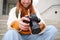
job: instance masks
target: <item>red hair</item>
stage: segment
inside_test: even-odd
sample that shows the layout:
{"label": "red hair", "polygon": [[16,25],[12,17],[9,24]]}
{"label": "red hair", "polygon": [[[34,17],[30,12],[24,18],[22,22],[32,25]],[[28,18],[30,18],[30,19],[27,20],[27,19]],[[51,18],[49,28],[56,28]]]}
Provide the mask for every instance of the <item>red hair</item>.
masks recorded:
{"label": "red hair", "polygon": [[22,6],[21,1],[22,0],[18,0],[16,7],[17,7],[16,10],[17,11],[19,11],[20,9],[21,13],[21,17],[26,16],[24,15],[28,15],[28,10],[29,8],[29,13],[32,14],[36,13],[35,12],[34,9],[32,5],[32,0],[31,0],[31,4],[29,5],[27,9]]}

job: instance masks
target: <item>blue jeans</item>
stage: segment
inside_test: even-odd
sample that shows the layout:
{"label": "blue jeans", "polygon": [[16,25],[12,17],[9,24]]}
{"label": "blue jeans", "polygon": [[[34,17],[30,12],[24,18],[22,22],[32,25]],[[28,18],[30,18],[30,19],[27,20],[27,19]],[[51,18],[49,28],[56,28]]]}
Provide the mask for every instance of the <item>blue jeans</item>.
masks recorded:
{"label": "blue jeans", "polygon": [[4,36],[2,40],[54,40],[55,36],[57,32],[57,29],[52,25],[48,25],[47,27],[46,25],[46,30],[43,34],[39,34],[33,35],[34,34],[26,35],[22,35],[17,32],[18,31],[12,30],[8,30],[6,34]]}

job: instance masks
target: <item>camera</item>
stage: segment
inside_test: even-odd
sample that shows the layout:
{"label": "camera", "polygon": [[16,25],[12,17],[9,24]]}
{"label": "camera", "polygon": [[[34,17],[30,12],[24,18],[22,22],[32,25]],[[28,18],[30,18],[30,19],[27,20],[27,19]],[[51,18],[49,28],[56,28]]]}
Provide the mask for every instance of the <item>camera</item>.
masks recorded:
{"label": "camera", "polygon": [[30,21],[24,20],[23,21],[23,22],[28,23],[30,23],[30,27],[31,27],[32,34],[37,34],[41,32],[40,25],[38,23],[41,21],[40,18],[37,17],[36,14],[33,14],[29,16],[25,16],[30,19]]}

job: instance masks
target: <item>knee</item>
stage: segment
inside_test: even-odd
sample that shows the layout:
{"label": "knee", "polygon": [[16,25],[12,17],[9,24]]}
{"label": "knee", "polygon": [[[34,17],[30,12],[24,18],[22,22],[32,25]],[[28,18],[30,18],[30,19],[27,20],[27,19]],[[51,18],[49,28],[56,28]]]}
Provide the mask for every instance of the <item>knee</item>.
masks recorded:
{"label": "knee", "polygon": [[17,37],[18,39],[21,35],[15,30],[8,30],[2,39],[3,40],[17,40]]}
{"label": "knee", "polygon": [[17,31],[13,30],[8,30],[7,33],[11,33],[9,34],[13,33],[17,33]]}
{"label": "knee", "polygon": [[47,27],[47,31],[48,30],[52,33],[54,34],[57,33],[57,28],[56,27],[52,25],[48,25]]}
{"label": "knee", "polygon": [[19,33],[15,30],[8,30],[4,36],[11,36],[15,34],[15,35]]}

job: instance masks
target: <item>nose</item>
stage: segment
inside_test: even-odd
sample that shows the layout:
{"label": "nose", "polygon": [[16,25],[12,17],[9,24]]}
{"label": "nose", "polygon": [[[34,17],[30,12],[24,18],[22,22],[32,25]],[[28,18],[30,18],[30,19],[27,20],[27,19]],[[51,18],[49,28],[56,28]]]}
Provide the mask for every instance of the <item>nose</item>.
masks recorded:
{"label": "nose", "polygon": [[25,0],[25,3],[28,3],[28,0]]}

